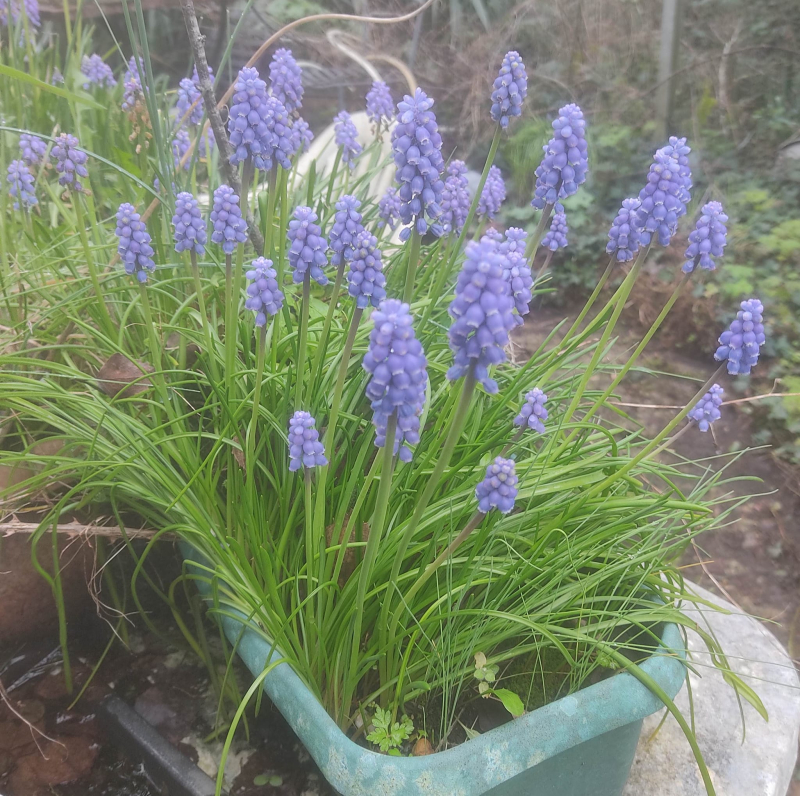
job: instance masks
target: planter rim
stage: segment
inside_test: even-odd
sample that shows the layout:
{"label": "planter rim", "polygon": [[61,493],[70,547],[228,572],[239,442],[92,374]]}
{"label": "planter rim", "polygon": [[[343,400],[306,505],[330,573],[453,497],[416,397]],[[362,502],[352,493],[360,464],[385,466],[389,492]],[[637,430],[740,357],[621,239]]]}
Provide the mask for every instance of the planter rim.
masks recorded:
{"label": "planter rim", "polygon": [[[480,796],[492,788],[562,752],[599,735],[645,718],[664,707],[664,703],[632,675],[624,671],[548,704],[455,747],[423,757],[393,757],[362,747],[350,739],[338,726],[288,663],[279,663],[264,679],[264,690],[294,730],[331,785],[346,796]],[[686,677],[685,646],[676,624],[666,624],[657,650],[639,666],[672,698],[679,692]],[[271,659],[280,657],[267,641],[247,625],[247,618],[243,613],[240,620],[228,615],[220,618],[225,634],[253,675],[260,675]],[[189,564],[204,557],[187,543],[179,543],[183,554]],[[201,580],[196,583],[202,593],[208,593],[210,586]]]}

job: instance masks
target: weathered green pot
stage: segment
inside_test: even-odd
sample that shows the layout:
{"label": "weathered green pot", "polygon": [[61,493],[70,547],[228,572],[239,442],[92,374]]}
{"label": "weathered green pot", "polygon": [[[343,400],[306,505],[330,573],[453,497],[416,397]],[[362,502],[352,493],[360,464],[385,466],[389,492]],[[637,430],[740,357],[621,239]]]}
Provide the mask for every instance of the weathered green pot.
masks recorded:
{"label": "weathered green pot", "polygon": [[[422,757],[391,757],[362,748],[343,733],[288,664],[279,664],[264,680],[264,690],[290,724],[331,785],[344,796],[582,796],[620,796],[630,770],[644,718],[663,707],[663,703],[631,675],[623,672],[536,710],[452,749]],[[662,647],[641,666],[672,699],[684,683],[683,644],[676,625],[667,625],[662,636]],[[269,643],[234,618],[221,619],[226,634],[253,675],[262,674],[270,654]]]}

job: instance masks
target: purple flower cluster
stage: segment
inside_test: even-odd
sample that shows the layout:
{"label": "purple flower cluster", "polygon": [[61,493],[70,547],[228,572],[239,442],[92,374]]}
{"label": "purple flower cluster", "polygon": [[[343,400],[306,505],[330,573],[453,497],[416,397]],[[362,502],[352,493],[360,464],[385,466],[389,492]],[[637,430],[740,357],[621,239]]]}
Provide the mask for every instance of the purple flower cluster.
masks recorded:
{"label": "purple flower cluster", "polygon": [[560,205],[556,205],[557,212],[555,212],[549,230],[542,239],[541,246],[554,252],[561,248],[565,248],[568,244],[567,236],[568,234],[568,227],[565,213],[563,209]]}
{"label": "purple flower cluster", "polygon": [[331,263],[337,267],[344,261],[349,261],[353,255],[353,249],[356,238],[364,228],[362,222],[362,215],[358,210],[362,203],[355,197],[350,195],[346,195],[341,197],[335,206],[334,222],[329,235],[329,244],[332,251]]}
{"label": "purple flower cluster", "polygon": [[695,229],[689,235],[689,245],[685,252],[686,261],[681,269],[685,273],[691,273],[697,265],[706,270],[715,270],[715,263],[711,256],[721,257],[726,243],[727,231],[726,224],[728,217],[724,212],[722,205],[715,200],[706,204],[702,209],[702,215],[698,220]]}
{"label": "purple flower cluster", "polygon": [[213,205],[210,217],[213,227],[211,239],[214,243],[221,244],[223,251],[226,255],[231,255],[238,243],[244,243],[247,238],[247,224],[243,218],[239,204],[239,197],[230,186],[223,184],[218,187],[214,193]]}
{"label": "purple flower cluster", "polygon": [[298,117],[292,121],[290,132],[292,152],[297,152],[303,147],[307,149],[313,140],[314,135],[305,119]]}
{"label": "purple flower cluster", "polygon": [[24,0],[21,6],[18,0],[0,0],[0,26],[5,27],[16,25],[20,18],[20,15],[23,9],[30,24],[35,28],[39,28],[41,24],[40,14],[38,0]]}
{"label": "purple flower cluster", "polygon": [[233,153],[229,161],[234,165],[251,157],[256,168],[268,172],[273,166],[273,159],[286,169],[291,167],[289,159],[295,150],[288,111],[277,97],[268,97],[265,83],[254,67],[245,67],[240,71],[234,86],[234,92],[228,120],[228,127]]}
{"label": "purple flower cluster", "polygon": [[[179,128],[175,133],[172,143],[172,151],[175,170],[179,169],[182,160],[184,156],[188,151],[191,145],[190,137],[185,128]],[[183,168],[188,171],[191,165],[191,158],[187,158]]]}
{"label": "purple flower cluster", "polygon": [[[183,78],[180,82],[178,87],[176,108],[177,114],[177,121],[180,122],[191,108],[188,118],[189,123],[197,125],[203,121],[204,113],[204,106],[199,86],[199,76],[195,65],[191,78]],[[212,69],[208,66],[208,75],[213,85],[214,77]]]}
{"label": "purple flower cluster", "polygon": [[484,216],[493,219],[499,211],[502,204],[506,197],[506,190],[504,180],[501,172],[498,167],[493,165],[490,169],[477,208],[477,215]]}
{"label": "purple flower cluster", "polygon": [[59,184],[78,192],[83,192],[83,185],[78,178],[88,178],[88,172],[85,165],[89,156],[84,152],[78,149],[79,143],[77,138],[71,134],[63,133],[58,136],[52,149],[52,155],[56,162],[56,170],[60,175],[58,180]]}
{"label": "purple flower cluster", "polygon": [[29,166],[35,166],[40,164],[44,159],[46,154],[47,146],[46,142],[35,134],[21,133],[19,143],[22,160]]}
{"label": "purple flower cluster", "polygon": [[302,79],[302,70],[294,58],[290,49],[280,48],[274,54],[269,69],[272,96],[276,97],[289,113],[301,109],[304,90]]}
{"label": "purple flower cluster", "polygon": [[687,145],[685,137],[679,138],[675,136],[671,136],[668,140],[668,144],[663,148],[666,152],[674,157],[678,162],[678,172],[680,180],[682,184],[682,190],[680,198],[684,205],[688,205],[691,199],[692,178],[688,155],[692,149]]}
{"label": "purple flower cluster", "polygon": [[[435,115],[431,109],[435,102],[418,87],[414,96],[406,95],[397,108],[397,123],[392,132],[392,144],[396,169],[395,179],[399,185],[400,217],[404,225],[414,224],[417,234],[424,235],[428,230],[427,214],[433,233],[439,235],[442,229],[437,222],[441,214],[442,193],[444,186],[441,176],[445,167],[441,152],[442,142]],[[406,240],[412,231],[407,228],[401,232],[401,239]]]}
{"label": "purple flower cluster", "polygon": [[260,257],[253,261],[250,268],[246,273],[247,279],[251,281],[246,290],[247,296],[245,306],[256,314],[255,325],[260,328],[266,324],[267,316],[275,316],[283,306],[284,294],[280,289],[277,279],[277,273],[273,266],[272,260]]}
{"label": "purple flower cluster", "polygon": [[519,54],[515,51],[509,51],[503,59],[498,77],[494,81],[491,98],[492,104],[490,113],[493,120],[503,128],[508,126],[510,117],[520,116],[523,101],[527,95],[527,73],[523,62]]}
{"label": "purple flower cluster", "polygon": [[521,407],[520,412],[514,420],[514,425],[522,427],[526,426],[530,429],[534,430],[541,434],[545,432],[544,422],[548,417],[548,412],[545,406],[547,400],[547,396],[540,388],[535,388],[526,394],[525,401]]}
{"label": "purple flower cluster", "polygon": [[366,96],[366,108],[368,117],[378,130],[384,122],[387,126],[394,119],[394,103],[388,85],[382,81],[374,81]]}
{"label": "purple flower cluster", "polygon": [[488,367],[506,361],[505,347],[509,341],[509,333],[515,324],[513,313],[514,305],[510,284],[505,275],[510,270],[508,258],[499,251],[497,242],[484,237],[479,242],[471,241],[466,248],[466,257],[455,288],[455,296],[447,311],[454,319],[449,331],[449,342],[454,355],[454,365],[447,371],[447,379],[454,380],[466,375],[472,366],[476,378],[490,395],[498,392],[498,384],[488,376]]}
{"label": "purple flower cluster", "polygon": [[427,361],[420,342],[415,337],[408,305],[395,299],[386,299],[372,312],[373,329],[370,334],[369,346],[363,360],[363,368],[372,375],[365,390],[373,411],[373,423],[376,429],[376,447],[385,447],[388,420],[396,412],[397,422],[393,453],[398,453],[401,460],[409,462],[413,455],[407,445],[419,443],[420,414],[423,408],[427,383]]}
{"label": "purple flower cluster", "polygon": [[378,208],[378,212],[381,220],[377,223],[379,228],[388,226],[390,230],[394,230],[400,218],[401,200],[396,187],[390,186],[386,191],[379,201]]}
{"label": "purple flower cluster", "polygon": [[319,440],[319,434],[315,427],[315,420],[307,411],[296,411],[290,420],[288,437],[290,461],[289,470],[293,472],[302,468],[311,468],[328,465],[323,445]]}
{"label": "purple flower cluster", "polygon": [[53,72],[51,78],[51,85],[55,86],[64,84],[65,80],[63,75],[58,67],[54,67]]}
{"label": "purple flower cluster", "polygon": [[140,283],[145,283],[147,279],[147,271],[153,272],[156,268],[152,258],[154,252],[151,243],[151,238],[144,223],[132,204],[124,203],[120,205],[116,217],[117,223],[115,234],[119,240],[117,251],[124,265],[125,270],[128,275],[134,275]]}
{"label": "purple flower cluster", "polygon": [[471,201],[468,189],[468,184],[466,176],[467,170],[466,164],[460,160],[452,160],[447,167],[447,173],[442,194],[442,212],[440,219],[444,233],[453,232],[458,235],[462,230],[468,214]]}
{"label": "purple flower cluster", "polygon": [[722,402],[723,388],[715,383],[710,389],[698,402],[689,413],[688,417],[698,423],[698,427],[701,432],[707,432],[712,424],[721,417],[720,408]]}
{"label": "purple flower cluster", "polygon": [[517,325],[523,324],[522,316],[528,315],[530,302],[532,298],[531,289],[533,285],[533,278],[525,254],[527,232],[519,228],[512,227],[506,230],[505,239],[500,242],[499,251],[507,257],[508,269],[505,276],[510,285],[517,314],[514,318]]}
{"label": "purple flower cluster", "polygon": [[178,252],[193,251],[198,255],[203,255],[205,251],[205,246],[207,239],[206,227],[199,208],[197,200],[188,192],[180,192],[176,198],[175,212],[172,219],[174,230],[175,250]]}
{"label": "purple flower cluster", "polygon": [[605,251],[610,254],[615,254],[617,262],[626,262],[633,259],[640,247],[640,233],[637,227],[637,214],[641,204],[638,198],[634,197],[623,200],[621,208],[614,220],[608,234],[609,240]]}
{"label": "purple flower cluster", "polygon": [[364,310],[370,303],[377,308],[386,295],[385,285],[386,281],[383,271],[381,250],[377,246],[377,238],[368,231],[362,228],[355,240],[347,276],[349,294],[356,299],[356,306]]}
{"label": "purple flower cluster", "polygon": [[355,167],[355,160],[361,153],[363,148],[358,141],[358,131],[350,115],[347,111],[342,111],[334,118],[334,123],[335,141],[336,145],[342,149],[342,161],[352,169]]}
{"label": "purple flower cluster", "polygon": [[112,88],[116,86],[117,82],[109,65],[104,62],[100,55],[96,54],[89,56],[83,56],[81,66],[81,71],[85,78],[83,85],[83,90],[88,90],[92,84],[98,85],[99,87]]}
{"label": "purple flower cluster", "polygon": [[531,205],[540,209],[576,193],[579,186],[585,181],[588,170],[588,149],[585,137],[585,121],[581,110],[575,103],[560,108],[558,119],[553,120],[554,135],[543,148],[544,157],[536,172],[537,177],[534,196]]}
{"label": "purple flower cluster", "polygon": [[639,231],[641,246],[650,245],[654,232],[657,236],[660,245],[666,247],[677,230],[678,219],[687,212],[682,199],[686,191],[683,179],[680,175],[680,167],[677,159],[670,153],[669,148],[663,148],[656,152],[647,177],[647,182],[638,195],[641,205],[637,212],[636,225]]}
{"label": "purple flower cluster", "polygon": [[23,160],[12,160],[7,169],[7,181],[9,185],[9,196],[14,199],[13,206],[15,210],[19,210],[21,205],[27,209],[39,203],[35,195],[34,179],[28,167]]}
{"label": "purple flower cluster", "polygon": [[132,56],[129,61],[127,69],[123,79],[124,92],[121,106],[124,111],[131,114],[136,108],[137,104],[144,102],[143,88],[145,72],[144,64],[141,57]]}
{"label": "purple flower cluster", "polygon": [[737,318],[730,324],[730,329],[723,332],[719,339],[720,346],[715,353],[714,358],[718,361],[727,361],[727,370],[730,375],[748,375],[758,361],[760,347],[764,344],[766,339],[763,323],[763,304],[756,298],[741,302]]}
{"label": "purple flower cluster", "polygon": [[317,222],[318,218],[311,208],[306,206],[300,206],[295,209],[293,219],[289,222],[287,237],[289,242],[288,259],[293,272],[293,283],[298,284],[303,282],[307,272],[311,273],[310,278],[323,286],[328,284],[328,279],[321,269],[327,264],[327,254],[328,244]]}
{"label": "purple flower cluster", "polygon": [[478,503],[478,508],[481,513],[486,514],[493,508],[497,509],[503,514],[507,514],[513,510],[518,492],[517,488],[518,480],[515,471],[515,461],[498,456],[493,463],[487,466],[485,478],[477,486],[475,492]]}

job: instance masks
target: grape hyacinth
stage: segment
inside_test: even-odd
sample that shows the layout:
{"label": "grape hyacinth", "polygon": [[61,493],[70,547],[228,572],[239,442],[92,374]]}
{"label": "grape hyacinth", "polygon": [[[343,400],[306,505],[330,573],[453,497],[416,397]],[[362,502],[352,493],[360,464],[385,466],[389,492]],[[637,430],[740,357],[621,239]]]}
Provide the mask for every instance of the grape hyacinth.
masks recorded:
{"label": "grape hyacinth", "polygon": [[247,238],[247,226],[239,205],[239,197],[230,186],[223,184],[218,187],[214,193],[213,206],[210,217],[214,229],[210,240],[221,245],[225,255],[231,255],[238,243],[244,243]]}
{"label": "grape hyacinth", "polygon": [[419,442],[420,417],[424,405],[427,382],[427,361],[420,342],[416,338],[408,305],[395,299],[386,299],[372,313],[373,329],[370,334],[369,346],[363,360],[363,368],[372,375],[365,391],[373,409],[373,423],[376,429],[375,446],[385,447],[388,420],[396,412],[397,422],[393,453],[399,453],[400,460],[409,462],[413,454],[408,446]]}
{"label": "grape hyacinth", "polygon": [[310,207],[300,206],[295,209],[293,219],[289,222],[287,237],[289,242],[288,259],[293,272],[293,283],[298,284],[303,282],[308,271],[312,279],[322,286],[328,285],[328,279],[321,269],[327,264],[327,253],[328,245],[317,222],[318,218]]}
{"label": "grape hyacinth", "polygon": [[289,422],[289,431],[288,436],[290,461],[289,470],[293,472],[302,468],[311,468],[328,465],[323,445],[319,440],[319,434],[315,427],[315,420],[307,411],[296,411]]}
{"label": "grape hyacinth", "polygon": [[485,216],[491,219],[495,218],[502,204],[506,197],[506,190],[504,180],[501,172],[498,167],[493,165],[490,169],[478,204],[477,211],[478,216]]}
{"label": "grape hyacinth", "polygon": [[623,200],[622,205],[608,233],[609,241],[606,248],[606,252],[615,256],[618,262],[627,262],[634,258],[639,249],[640,243],[640,233],[637,226],[637,213],[641,205],[640,199],[633,197]]}
{"label": "grape hyacinth", "polygon": [[763,305],[758,299],[754,298],[741,302],[737,318],[730,324],[730,329],[723,332],[719,339],[720,346],[715,353],[714,358],[718,361],[727,361],[727,370],[730,375],[748,375],[758,361],[760,347],[764,344],[766,339],[763,323]]}
{"label": "grape hyacinth", "polygon": [[314,134],[310,129],[308,122],[300,116],[292,121],[290,130],[291,148],[293,152],[298,152],[303,147],[307,150],[314,138]]}
{"label": "grape hyacinth", "polygon": [[267,316],[275,316],[283,307],[284,295],[278,284],[276,271],[271,260],[264,257],[260,257],[253,261],[250,268],[246,273],[247,279],[251,281],[246,290],[247,297],[245,304],[246,308],[253,311],[256,315],[255,323],[256,327],[262,327],[266,324]]}
{"label": "grape hyacinth", "polygon": [[475,492],[478,503],[478,510],[485,515],[493,508],[497,509],[503,514],[507,514],[513,510],[518,492],[517,488],[518,480],[515,471],[515,461],[498,456],[493,463],[487,466],[485,478],[477,486]]}
{"label": "grape hyacinth", "polygon": [[702,208],[702,215],[698,220],[695,229],[689,235],[689,245],[685,252],[686,261],[681,269],[685,273],[691,273],[697,265],[706,270],[715,270],[715,263],[711,256],[721,257],[726,243],[727,229],[725,225],[728,219],[721,204],[716,201],[711,201]]}
{"label": "grape hyacinth", "polygon": [[540,388],[535,388],[526,394],[525,401],[521,407],[520,412],[513,421],[515,426],[524,427],[534,430],[541,434],[545,433],[544,421],[548,419],[548,412],[545,406],[547,400],[547,396]]}
{"label": "grape hyacinth", "polygon": [[[176,132],[172,142],[172,149],[174,165],[176,170],[180,168],[181,162],[184,156],[188,151],[191,145],[190,137],[185,128],[179,128]],[[183,168],[188,171],[191,165],[191,158],[187,158],[186,162],[184,163]]]}
{"label": "grape hyacinth", "polygon": [[678,218],[686,213],[686,209],[682,199],[685,189],[679,173],[679,165],[677,159],[665,148],[656,152],[647,177],[647,182],[638,195],[641,205],[637,212],[636,223],[639,233],[641,246],[646,246],[650,243],[655,232],[660,244],[665,247],[669,245],[671,238],[677,230]]}
{"label": "grape hyacinth", "polygon": [[154,252],[151,243],[151,238],[143,221],[130,203],[122,203],[116,215],[117,224],[115,233],[119,240],[117,251],[128,275],[134,275],[140,283],[145,283],[147,279],[147,271],[153,272],[156,268],[152,258]]}
{"label": "grape hyacinth", "polygon": [[[418,87],[414,96],[406,95],[397,107],[397,123],[392,132],[392,145],[396,170],[395,180],[399,185],[400,217],[404,226],[413,224],[419,236],[428,232],[429,222],[434,235],[441,235],[441,226],[437,223],[441,213],[444,162],[441,152],[442,142],[435,115],[431,109],[435,102]],[[400,233],[401,240],[407,240],[412,230],[407,227]]]}
{"label": "grape hyacinth", "polygon": [[364,228],[362,223],[362,215],[358,210],[362,203],[355,197],[350,195],[346,195],[341,197],[335,206],[334,223],[329,234],[329,245],[332,252],[331,263],[338,267],[343,261],[348,261],[352,258],[355,239]]}
{"label": "grape hyacinth", "polygon": [[102,88],[112,88],[116,86],[117,82],[109,65],[105,63],[99,54],[93,54],[90,56],[83,56],[81,67],[81,71],[86,79],[83,85],[83,90],[88,90],[92,84],[97,85]]}
{"label": "grape hyacinth", "polygon": [[692,420],[696,421],[701,432],[708,432],[712,423],[721,418],[720,407],[722,403],[723,388],[715,383],[710,389],[697,403],[689,413],[688,417]]}
{"label": "grape hyacinth", "polygon": [[44,160],[47,148],[46,142],[36,135],[25,133],[20,134],[19,144],[22,160],[29,166],[34,166],[38,165]]}
{"label": "grape hyacinth", "polygon": [[347,111],[342,111],[334,118],[335,144],[342,149],[342,155],[341,160],[352,169],[355,167],[355,160],[361,153],[363,148],[357,139],[358,135],[357,129],[350,115]]}
{"label": "grape hyacinth", "polygon": [[382,81],[374,81],[366,96],[366,107],[367,115],[371,122],[375,125],[379,131],[383,122],[388,126],[394,117],[394,103],[388,85]]}
{"label": "grape hyacinth", "polygon": [[510,117],[520,116],[523,101],[527,95],[527,76],[524,64],[519,54],[515,51],[510,51],[504,56],[498,76],[494,82],[491,97],[492,104],[490,113],[493,120],[504,129],[508,126]]}
{"label": "grape hyacinth", "polygon": [[519,228],[512,227],[506,230],[505,238],[500,244],[499,251],[506,256],[508,263],[508,269],[505,276],[510,285],[516,310],[518,314],[514,316],[515,324],[519,325],[523,323],[522,316],[529,314],[529,306],[532,296],[533,277],[525,255],[527,232]]}
{"label": "grape hyacinth", "polygon": [[484,237],[498,244],[502,244],[504,241],[504,235],[499,230],[494,227],[489,227],[484,233],[482,237]]}
{"label": "grape hyacinth", "polygon": [[468,189],[468,184],[466,176],[467,168],[464,162],[460,160],[452,160],[447,167],[447,176],[444,182],[444,188],[442,194],[442,212],[440,219],[444,233],[451,232],[460,234],[466,220],[471,202]]}
{"label": "grape hyacinth", "polygon": [[387,225],[391,231],[395,229],[400,218],[400,213],[401,201],[396,187],[390,186],[386,191],[379,201],[378,212],[381,220],[377,223],[380,229]]}
{"label": "grape hyacinth", "polygon": [[58,180],[59,184],[77,192],[83,192],[83,187],[78,177],[85,178],[89,176],[85,165],[88,159],[88,154],[77,149],[79,143],[76,137],[66,132],[58,136],[52,149],[52,155],[56,162],[56,170],[60,175]]}
{"label": "grape hyacinth", "polygon": [[386,295],[386,280],[383,273],[382,256],[381,250],[377,246],[377,238],[368,231],[362,228],[355,240],[347,276],[349,295],[356,299],[356,306],[361,309],[366,308],[370,303],[377,308]]}
{"label": "grape hyacinth", "polygon": [[29,22],[33,27],[38,28],[41,26],[40,14],[38,0],[23,0],[22,6],[20,6],[19,0],[0,0],[0,26],[5,27],[16,25],[20,18],[20,14],[24,10],[26,16]]}
{"label": "grape hyacinth", "polygon": [[122,102],[121,106],[123,110],[129,113],[133,112],[138,104],[144,101],[143,87],[145,71],[142,59],[132,55],[129,61],[127,70],[123,80],[124,90]]}
{"label": "grape hyacinth", "polygon": [[551,123],[555,134],[543,148],[544,158],[535,173],[537,178],[532,206],[542,210],[547,205],[554,205],[558,201],[576,193],[579,186],[585,181],[588,170],[588,148],[585,136],[585,121],[581,109],[575,104],[570,104],[560,108],[558,117]]}
{"label": "grape hyacinth", "polygon": [[269,69],[271,89],[272,95],[276,97],[289,113],[301,109],[304,92],[302,80],[302,70],[294,58],[290,49],[280,48],[274,54]]}
{"label": "grape hyacinth", "polygon": [[[204,106],[199,86],[199,76],[195,65],[191,78],[181,78],[177,92],[177,101],[176,105],[177,121],[181,122],[189,111],[188,122],[194,125],[202,123],[204,115]],[[213,70],[208,66],[208,75],[213,85],[214,79]]]}
{"label": "grape hyacinth", "polygon": [[466,375],[472,366],[476,378],[490,395],[498,392],[498,384],[488,376],[488,367],[506,361],[505,347],[509,342],[509,333],[515,324],[513,313],[514,304],[510,283],[504,276],[510,269],[508,259],[498,248],[498,244],[485,237],[478,242],[472,241],[466,246],[465,260],[455,288],[455,296],[447,311],[454,319],[449,331],[450,347],[454,354],[454,365],[447,371],[447,379],[454,380]]}
{"label": "grape hyacinth", "polygon": [[567,236],[568,232],[568,227],[564,210],[560,205],[556,205],[556,211],[553,217],[549,230],[542,239],[541,246],[554,252],[561,248],[565,248],[568,244]]}
{"label": "grape hyacinth", "polygon": [[188,192],[181,192],[176,196],[175,213],[172,219],[176,252],[192,251],[201,256],[205,253],[205,245],[207,241],[206,227],[199,208],[197,200]]}
{"label": "grape hyacinth", "polygon": [[667,153],[672,155],[678,162],[678,172],[680,180],[682,184],[681,200],[685,207],[691,200],[692,179],[688,156],[692,149],[686,143],[687,139],[672,136],[668,139],[668,143],[664,148]]}
{"label": "grape hyacinth", "polygon": [[26,210],[39,203],[35,195],[34,179],[28,167],[23,160],[12,160],[7,169],[7,181],[9,185],[9,196],[14,199],[13,208],[18,211],[22,205]]}
{"label": "grape hyacinth", "polygon": [[273,159],[286,169],[290,168],[289,156],[295,152],[292,137],[288,112],[278,98],[267,96],[266,85],[255,68],[245,67],[240,71],[234,86],[235,91],[228,119],[228,126],[231,144],[234,150],[229,161],[235,165],[251,157],[256,168],[262,171],[270,171],[273,166]]}

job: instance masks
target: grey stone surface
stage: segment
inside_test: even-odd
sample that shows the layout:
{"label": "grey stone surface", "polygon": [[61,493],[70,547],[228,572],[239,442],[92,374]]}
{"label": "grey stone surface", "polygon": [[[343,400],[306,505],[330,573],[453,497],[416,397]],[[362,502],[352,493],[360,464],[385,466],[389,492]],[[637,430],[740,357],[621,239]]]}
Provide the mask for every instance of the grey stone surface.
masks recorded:
{"label": "grey stone surface", "polygon": [[[749,704],[744,703],[745,731],[744,742],[741,712],[734,693],[711,663],[700,636],[690,633],[689,642],[693,663],[700,676],[690,675],[693,696],[697,738],[718,796],[786,796],[796,762],[800,727],[800,679],[782,646],[762,623],[742,613],[732,605],[698,586],[689,585],[699,597],[731,611],[729,616],[709,609],[685,611],[696,618],[700,626],[711,627],[734,670],[759,694],[769,714],[769,722],[765,722]],[[690,748],[678,724],[670,715],[653,736],[664,715],[663,710],[645,721],[637,753],[624,796],[705,796],[706,791]],[[689,700],[685,686],[676,699],[676,704],[688,718]]]}

